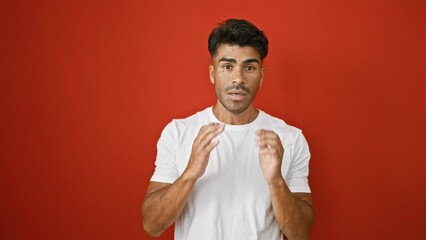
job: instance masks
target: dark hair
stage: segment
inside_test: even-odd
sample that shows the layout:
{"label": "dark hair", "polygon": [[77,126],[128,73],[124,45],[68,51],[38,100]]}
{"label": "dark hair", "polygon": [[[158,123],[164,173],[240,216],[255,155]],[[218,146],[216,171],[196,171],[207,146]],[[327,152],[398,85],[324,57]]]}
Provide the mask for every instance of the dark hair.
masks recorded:
{"label": "dark hair", "polygon": [[217,28],[213,29],[209,36],[208,43],[208,48],[210,53],[212,57],[217,54],[217,50],[221,44],[229,44],[243,46],[251,46],[257,49],[259,53],[262,61],[268,54],[268,40],[264,32],[260,30],[254,25],[248,21],[243,19],[229,19],[219,24]]}

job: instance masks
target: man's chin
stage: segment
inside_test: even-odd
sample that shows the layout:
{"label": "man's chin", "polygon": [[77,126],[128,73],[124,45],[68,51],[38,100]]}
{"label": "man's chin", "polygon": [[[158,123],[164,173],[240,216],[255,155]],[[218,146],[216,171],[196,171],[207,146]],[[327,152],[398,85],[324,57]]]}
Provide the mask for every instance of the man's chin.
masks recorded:
{"label": "man's chin", "polygon": [[249,106],[225,106],[226,109],[233,114],[237,114],[235,115],[243,113],[248,107]]}
{"label": "man's chin", "polygon": [[234,101],[229,99],[223,98],[218,98],[219,104],[229,112],[236,115],[243,113],[250,105],[251,104],[246,102],[248,101]]}

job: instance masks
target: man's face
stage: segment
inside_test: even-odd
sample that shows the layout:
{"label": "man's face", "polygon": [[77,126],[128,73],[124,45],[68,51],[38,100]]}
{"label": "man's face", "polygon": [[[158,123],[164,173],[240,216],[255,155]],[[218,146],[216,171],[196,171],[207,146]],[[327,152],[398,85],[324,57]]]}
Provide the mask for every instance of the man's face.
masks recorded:
{"label": "man's face", "polygon": [[218,48],[216,56],[213,57],[213,62],[210,68],[210,78],[215,87],[216,94],[219,102],[225,109],[234,114],[238,114],[243,112],[250,106],[256,95],[259,88],[262,84],[264,71],[259,53],[254,47],[248,46],[239,47],[238,45],[222,44]]}

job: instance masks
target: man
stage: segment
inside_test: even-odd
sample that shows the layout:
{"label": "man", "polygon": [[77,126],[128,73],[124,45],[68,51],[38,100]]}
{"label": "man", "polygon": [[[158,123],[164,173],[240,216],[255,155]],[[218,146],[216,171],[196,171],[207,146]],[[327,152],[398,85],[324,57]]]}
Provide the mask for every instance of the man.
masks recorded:
{"label": "man", "polygon": [[268,41],[263,32],[246,20],[229,19],[221,24],[210,33],[208,44],[212,59],[212,64],[209,69],[211,81],[214,85],[218,101],[215,105],[184,119],[174,120],[165,127],[159,140],[155,171],[151,179],[142,208],[144,228],[151,236],[160,236],[163,231],[175,222],[175,240],[200,240],[213,239],[248,240],[252,239],[271,240],[283,239],[283,233],[289,239],[308,239],[313,220],[312,200],[307,179],[310,155],[307,143],[301,131],[288,125],[283,121],[253,107],[252,103],[263,82],[264,71],[263,62],[268,52]]}

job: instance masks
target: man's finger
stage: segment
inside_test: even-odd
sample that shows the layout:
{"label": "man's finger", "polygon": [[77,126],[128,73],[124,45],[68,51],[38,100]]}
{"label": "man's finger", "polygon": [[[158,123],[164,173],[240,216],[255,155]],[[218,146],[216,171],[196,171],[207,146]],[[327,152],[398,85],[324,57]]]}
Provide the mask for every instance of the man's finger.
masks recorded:
{"label": "man's finger", "polygon": [[202,126],[199,131],[197,136],[195,140],[195,142],[199,143],[204,139],[206,135],[213,131],[216,131],[220,126],[220,124],[218,123],[210,123],[210,124]]}
{"label": "man's finger", "polygon": [[212,130],[207,133],[207,136],[206,134],[202,140],[201,138],[200,145],[200,146],[204,148],[205,147],[209,145],[213,139],[221,133],[224,129],[224,125],[220,125],[219,127]]}
{"label": "man's finger", "polygon": [[275,132],[268,130],[261,129],[256,131],[256,145],[261,149],[275,149],[281,151],[282,151],[283,147],[279,137]]}
{"label": "man's finger", "polygon": [[212,141],[207,147],[206,145],[205,151],[208,153],[210,153],[213,149],[214,148],[219,144],[219,140],[214,140],[216,141]]}
{"label": "man's finger", "polygon": [[224,127],[224,125],[222,124],[216,123],[212,123],[202,127],[202,128],[198,134],[197,138],[196,138],[195,142],[203,148],[210,143],[213,138],[223,131]]}

